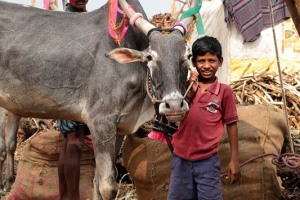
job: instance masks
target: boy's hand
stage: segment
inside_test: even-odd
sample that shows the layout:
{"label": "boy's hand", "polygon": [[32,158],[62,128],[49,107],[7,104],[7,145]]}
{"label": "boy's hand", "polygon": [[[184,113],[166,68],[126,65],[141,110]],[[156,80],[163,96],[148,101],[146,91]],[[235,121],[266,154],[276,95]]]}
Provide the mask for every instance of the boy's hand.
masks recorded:
{"label": "boy's hand", "polygon": [[190,76],[188,82],[189,85],[192,81],[193,83],[193,85],[191,89],[191,93],[192,91],[194,95],[195,94],[197,90],[198,86],[198,72],[195,70],[194,70],[190,72]]}
{"label": "boy's hand", "polygon": [[239,163],[240,162],[231,160],[229,163],[227,172],[227,176],[226,178],[228,177],[231,184],[233,184],[240,180],[241,175]]}
{"label": "boy's hand", "polygon": [[[188,90],[186,94],[185,99],[190,103],[194,97],[197,91],[198,87],[198,72],[195,70],[191,70],[190,73],[189,80],[187,81],[188,85],[189,85]],[[191,85],[192,82],[192,87],[190,87]]]}

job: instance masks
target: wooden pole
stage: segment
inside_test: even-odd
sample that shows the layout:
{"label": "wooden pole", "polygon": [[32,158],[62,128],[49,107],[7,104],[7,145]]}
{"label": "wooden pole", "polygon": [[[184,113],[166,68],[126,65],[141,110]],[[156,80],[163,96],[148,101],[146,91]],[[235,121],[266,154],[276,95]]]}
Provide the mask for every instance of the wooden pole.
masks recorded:
{"label": "wooden pole", "polygon": [[293,21],[295,25],[296,29],[298,33],[299,36],[300,34],[300,0],[285,0],[285,2],[291,15]]}

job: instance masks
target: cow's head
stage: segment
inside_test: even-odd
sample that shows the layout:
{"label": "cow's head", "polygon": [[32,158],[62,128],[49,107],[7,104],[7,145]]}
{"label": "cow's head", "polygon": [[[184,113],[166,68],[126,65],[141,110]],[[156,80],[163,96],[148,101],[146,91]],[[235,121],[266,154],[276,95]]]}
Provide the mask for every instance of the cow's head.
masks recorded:
{"label": "cow's head", "polygon": [[[148,36],[149,42],[149,47],[143,51],[139,51],[127,48],[117,48],[108,53],[107,56],[114,59],[120,63],[141,62],[147,63],[151,88],[153,88],[153,94],[156,99],[160,101],[159,109],[159,113],[166,116],[169,122],[177,122],[182,120],[189,108],[187,103],[184,99],[184,95],[186,88],[186,83],[189,67],[191,67],[191,63],[189,59],[190,51],[184,41],[183,34],[182,24],[173,30],[167,31],[160,31],[147,21],[140,17],[135,21],[135,25]],[[124,0],[119,0],[122,8],[130,19],[135,18],[137,15],[127,4]]]}

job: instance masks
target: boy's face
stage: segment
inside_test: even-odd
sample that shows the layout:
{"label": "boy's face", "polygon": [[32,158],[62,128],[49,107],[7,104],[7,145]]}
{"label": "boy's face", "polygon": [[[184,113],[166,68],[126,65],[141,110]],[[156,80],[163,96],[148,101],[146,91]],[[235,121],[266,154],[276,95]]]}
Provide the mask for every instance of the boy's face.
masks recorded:
{"label": "boy's face", "polygon": [[219,67],[222,65],[223,59],[219,60],[216,54],[207,53],[203,56],[197,56],[194,60],[193,58],[193,63],[197,70],[199,74],[200,81],[210,82],[211,81],[213,82],[215,79],[215,75]]}

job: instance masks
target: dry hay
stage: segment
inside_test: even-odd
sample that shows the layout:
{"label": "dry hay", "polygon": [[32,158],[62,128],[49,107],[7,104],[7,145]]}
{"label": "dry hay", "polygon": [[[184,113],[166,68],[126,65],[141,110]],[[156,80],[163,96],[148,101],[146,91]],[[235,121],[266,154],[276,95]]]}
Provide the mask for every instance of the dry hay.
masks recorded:
{"label": "dry hay", "polygon": [[170,13],[166,13],[162,14],[157,14],[152,17],[152,19],[150,19],[150,23],[151,23],[158,28],[163,29],[165,29],[172,28],[175,24],[177,22]]}
{"label": "dry hay", "polygon": [[133,183],[123,183],[123,179],[126,179],[124,178],[129,177],[129,174],[127,173],[123,175],[123,176],[119,182],[117,196],[116,195],[116,200],[137,200],[138,198],[136,192],[135,187]]}
{"label": "dry hay", "polygon": [[[152,19],[150,19],[150,23],[152,23],[155,27],[163,30],[165,29],[169,29],[173,28],[176,23],[179,22],[171,13],[165,13],[163,14],[158,14],[154,15]],[[192,33],[194,31],[195,25],[195,20],[193,20],[187,30],[188,33]],[[185,36],[185,40],[188,41],[189,41],[191,36],[192,35],[188,34]]]}
{"label": "dry hay", "polygon": [[[275,74],[268,74],[264,73],[256,74],[254,73],[253,75],[240,78],[240,79],[233,81],[230,84],[235,94],[237,104],[244,105],[252,105],[259,104],[272,105],[277,108],[284,109],[282,93],[280,81],[279,76]],[[285,94],[287,102],[287,108],[289,120],[290,125],[292,129],[296,130],[300,130],[300,111],[299,107],[300,103],[300,83],[299,74],[287,74],[283,72],[282,75],[283,86],[285,90]]]}

